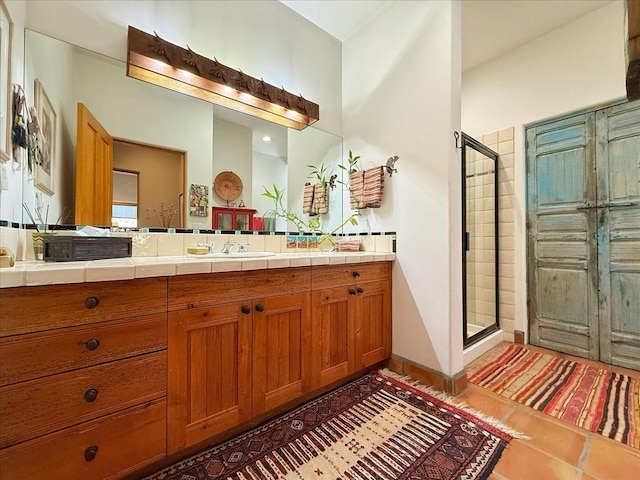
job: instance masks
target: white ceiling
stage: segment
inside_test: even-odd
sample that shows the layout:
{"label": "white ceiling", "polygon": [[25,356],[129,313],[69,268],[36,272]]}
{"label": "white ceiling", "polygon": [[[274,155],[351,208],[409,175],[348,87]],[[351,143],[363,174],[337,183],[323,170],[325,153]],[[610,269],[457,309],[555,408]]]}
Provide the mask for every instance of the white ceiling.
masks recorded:
{"label": "white ceiling", "polygon": [[[520,46],[615,0],[463,0],[462,17],[462,70],[467,70]],[[283,3],[339,40],[344,41],[380,9],[393,0],[279,0]]]}

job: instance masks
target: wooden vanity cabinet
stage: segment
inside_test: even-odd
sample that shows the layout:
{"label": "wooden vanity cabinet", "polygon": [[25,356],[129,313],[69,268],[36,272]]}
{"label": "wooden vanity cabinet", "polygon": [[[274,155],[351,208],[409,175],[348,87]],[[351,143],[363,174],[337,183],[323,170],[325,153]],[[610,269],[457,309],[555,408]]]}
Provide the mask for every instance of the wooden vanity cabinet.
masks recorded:
{"label": "wooden vanity cabinet", "polygon": [[319,267],[314,268],[312,279],[312,295],[313,381],[315,389],[343,379],[350,374],[384,360],[391,355],[391,309],[390,264],[386,262]]}
{"label": "wooden vanity cabinet", "polygon": [[117,479],[165,457],[291,402],[391,356],[391,286],[389,262],[245,271],[49,286],[0,289],[0,476],[4,479]]}
{"label": "wooden vanity cabinet", "polygon": [[169,279],[169,308],[176,310],[169,313],[168,450],[173,453],[244,422],[255,416],[301,396],[310,390],[310,363],[311,359],[309,313],[310,272],[308,268],[289,269],[175,277]]}
{"label": "wooden vanity cabinet", "polygon": [[114,479],[135,471],[166,456],[167,314],[166,278],[2,289],[0,293],[0,465],[2,479]]}

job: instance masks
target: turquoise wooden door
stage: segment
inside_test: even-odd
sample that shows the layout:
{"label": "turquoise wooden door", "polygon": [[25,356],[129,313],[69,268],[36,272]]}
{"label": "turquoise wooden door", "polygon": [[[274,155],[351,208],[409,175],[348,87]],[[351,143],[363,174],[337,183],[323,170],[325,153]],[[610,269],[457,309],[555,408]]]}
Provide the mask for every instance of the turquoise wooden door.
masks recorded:
{"label": "turquoise wooden door", "polygon": [[597,253],[595,211],[588,208],[596,199],[594,136],[595,114],[589,113],[533,127],[527,130],[528,232],[528,288],[530,339],[532,344],[592,359],[599,359],[599,339],[597,293]]}
{"label": "turquoise wooden door", "polygon": [[527,240],[530,343],[548,348],[625,367],[640,369],[640,101],[541,124],[527,129]]}
{"label": "turquoise wooden door", "polygon": [[597,204],[599,283],[600,358],[604,362],[640,370],[640,102],[632,102],[596,112]]}

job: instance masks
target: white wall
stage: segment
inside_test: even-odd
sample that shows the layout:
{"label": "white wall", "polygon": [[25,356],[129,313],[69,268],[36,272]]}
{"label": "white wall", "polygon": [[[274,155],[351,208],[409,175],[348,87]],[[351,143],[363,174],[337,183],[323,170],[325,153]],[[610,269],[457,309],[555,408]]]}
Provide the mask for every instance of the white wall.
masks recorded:
{"label": "white wall", "polygon": [[386,178],[383,205],[378,211],[364,211],[373,230],[397,231],[397,260],[394,267],[393,284],[393,353],[429,368],[451,375],[462,371],[460,170],[453,132],[460,129],[460,2],[428,2],[394,1],[387,4],[380,12],[345,41],[343,47],[343,114],[345,150],[352,149],[356,155],[361,155],[363,167],[378,164],[393,154],[399,155],[398,173]]}
{"label": "white wall", "polygon": [[[22,33],[24,29],[26,18],[26,2],[23,0],[4,0],[13,24],[13,37],[11,57],[11,82],[22,85],[24,74],[24,36]],[[1,166],[6,171],[9,190],[0,190],[0,219],[12,222],[22,222],[22,185],[23,171],[15,168],[12,161]],[[23,150],[24,153],[23,160],[26,167],[26,151]]]}
{"label": "white wall", "polygon": [[[287,184],[287,162],[283,158],[253,151],[253,169],[252,167],[253,179],[252,208],[258,210],[256,216],[264,216],[264,213],[274,208],[273,201],[262,195],[266,186],[272,192],[274,184],[281,188]],[[275,230],[282,231],[286,231],[286,221],[283,219],[278,219]],[[287,205],[287,193],[285,190],[284,199],[284,204]]]}
{"label": "white wall", "polygon": [[[243,183],[243,191],[239,199],[228,201],[235,204],[239,205],[242,200],[247,208],[253,208],[252,201],[253,190],[252,185],[252,132],[249,128],[230,123],[219,119],[214,119],[213,138],[213,159],[214,171],[211,177],[214,181],[217,175],[224,171],[231,171],[238,175]],[[227,206],[227,201],[222,199],[213,190],[211,198],[211,206]]]}
{"label": "white wall", "polygon": [[515,126],[515,227],[516,283],[516,329],[528,332],[526,298],[526,198],[524,129],[526,125],[557,116],[622,99],[625,95],[625,31],[624,2],[616,1],[496,59],[464,73],[462,85],[462,128],[468,134],[475,136]]}

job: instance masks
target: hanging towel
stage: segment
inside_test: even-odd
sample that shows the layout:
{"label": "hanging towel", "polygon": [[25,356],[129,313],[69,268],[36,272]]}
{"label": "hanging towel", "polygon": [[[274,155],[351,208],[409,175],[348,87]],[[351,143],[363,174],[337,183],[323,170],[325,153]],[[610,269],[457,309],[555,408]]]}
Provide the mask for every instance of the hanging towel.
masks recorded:
{"label": "hanging towel", "polygon": [[303,194],[303,205],[302,210],[303,214],[312,214],[312,209],[314,197],[314,186],[307,182],[304,187]]}
{"label": "hanging towel", "polygon": [[364,208],[364,171],[352,171],[349,176],[350,178],[349,189],[350,187],[350,205],[352,210]]}
{"label": "hanging towel", "polygon": [[314,186],[314,190],[311,215],[325,214],[328,213],[328,189],[321,183],[316,183]]}
{"label": "hanging towel", "polygon": [[335,250],[339,252],[350,251],[359,251],[361,244],[360,240],[338,240],[335,246]]}
{"label": "hanging towel", "polygon": [[363,203],[365,208],[380,208],[382,201],[384,189],[384,167],[380,166],[371,168],[364,171],[363,188]]}

